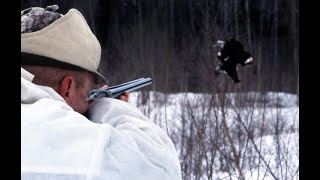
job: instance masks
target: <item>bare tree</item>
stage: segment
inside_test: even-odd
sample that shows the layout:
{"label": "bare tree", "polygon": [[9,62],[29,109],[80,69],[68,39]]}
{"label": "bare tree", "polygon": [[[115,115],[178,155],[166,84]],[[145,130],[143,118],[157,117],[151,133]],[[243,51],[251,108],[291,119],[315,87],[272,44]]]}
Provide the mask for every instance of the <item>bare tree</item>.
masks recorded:
{"label": "bare tree", "polygon": [[234,35],[236,39],[239,39],[239,27],[238,22],[239,24],[238,19],[239,14],[238,11],[238,0],[234,0],[233,4],[234,12]]}
{"label": "bare tree", "polygon": [[247,23],[246,21],[247,26],[248,40],[249,49],[251,50],[253,49],[252,46],[252,35],[251,26],[250,15],[251,17],[250,13],[249,0],[245,0],[246,17]]}

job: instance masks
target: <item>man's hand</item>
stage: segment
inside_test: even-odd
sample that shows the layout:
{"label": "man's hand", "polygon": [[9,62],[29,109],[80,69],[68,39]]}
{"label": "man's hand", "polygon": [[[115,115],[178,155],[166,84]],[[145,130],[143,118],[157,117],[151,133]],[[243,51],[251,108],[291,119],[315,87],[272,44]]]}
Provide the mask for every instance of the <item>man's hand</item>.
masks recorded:
{"label": "man's hand", "polygon": [[128,102],[129,97],[129,93],[128,92],[124,92],[121,96],[120,94],[120,100],[127,102]]}

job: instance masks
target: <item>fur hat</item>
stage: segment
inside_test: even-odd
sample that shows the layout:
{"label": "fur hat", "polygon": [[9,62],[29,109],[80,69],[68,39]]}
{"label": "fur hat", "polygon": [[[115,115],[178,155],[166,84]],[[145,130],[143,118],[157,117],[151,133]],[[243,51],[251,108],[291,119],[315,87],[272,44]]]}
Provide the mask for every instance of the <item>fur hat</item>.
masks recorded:
{"label": "fur hat", "polygon": [[99,82],[107,82],[106,78],[101,75],[97,70],[100,62],[101,54],[101,47],[99,42],[96,37],[92,32],[83,15],[77,9],[71,9],[64,15],[55,12],[58,8],[57,4],[46,8],[34,7],[21,11],[21,63],[29,65],[38,65],[58,67],[67,69],[88,71],[92,72],[96,75]]}

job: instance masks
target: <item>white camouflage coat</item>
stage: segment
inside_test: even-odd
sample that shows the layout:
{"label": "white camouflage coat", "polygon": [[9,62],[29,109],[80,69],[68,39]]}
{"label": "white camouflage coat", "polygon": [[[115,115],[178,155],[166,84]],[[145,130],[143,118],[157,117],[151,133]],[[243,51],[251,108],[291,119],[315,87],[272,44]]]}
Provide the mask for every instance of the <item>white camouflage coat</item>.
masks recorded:
{"label": "white camouflage coat", "polygon": [[172,142],[163,130],[146,117],[135,107],[125,102],[119,100],[108,98],[99,99],[90,106],[89,120],[84,116],[74,111],[52,88],[36,85],[31,82],[33,77],[31,74],[21,69],[21,180],[88,180],[181,180],[181,171],[177,153]]}

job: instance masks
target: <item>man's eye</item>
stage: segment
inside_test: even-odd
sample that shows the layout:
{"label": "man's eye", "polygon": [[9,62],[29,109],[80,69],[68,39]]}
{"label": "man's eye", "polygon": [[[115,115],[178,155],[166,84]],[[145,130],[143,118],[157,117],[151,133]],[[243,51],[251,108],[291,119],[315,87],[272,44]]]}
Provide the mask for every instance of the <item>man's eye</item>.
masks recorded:
{"label": "man's eye", "polygon": [[98,88],[98,84],[93,84],[91,90],[97,89]]}

